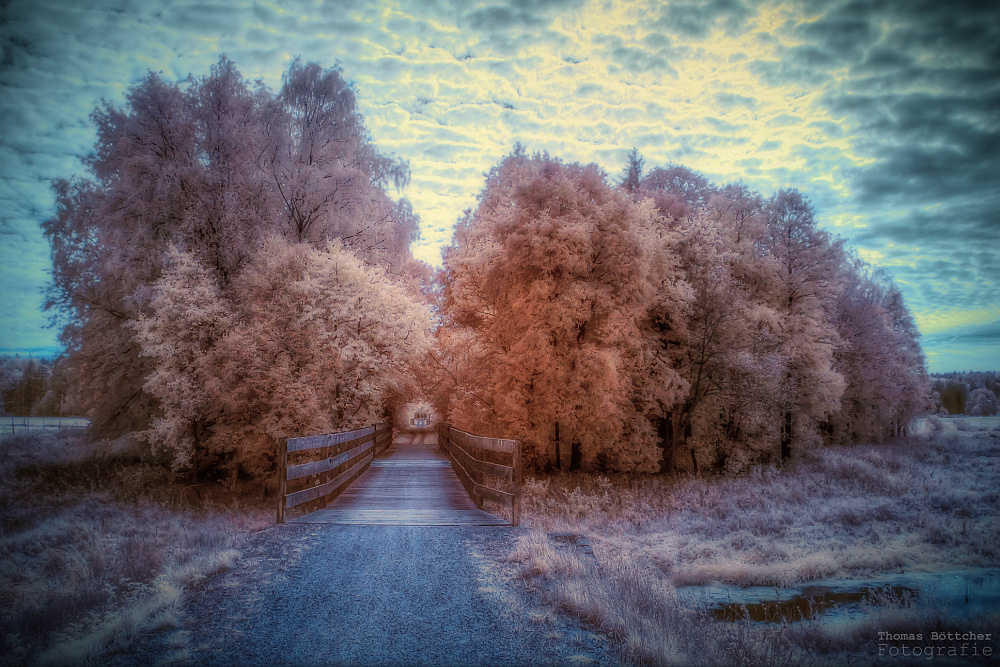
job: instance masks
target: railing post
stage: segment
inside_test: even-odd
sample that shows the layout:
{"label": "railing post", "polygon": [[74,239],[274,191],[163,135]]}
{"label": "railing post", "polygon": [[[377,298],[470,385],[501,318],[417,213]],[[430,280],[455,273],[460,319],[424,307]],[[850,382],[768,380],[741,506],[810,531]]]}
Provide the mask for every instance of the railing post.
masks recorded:
{"label": "railing post", "polygon": [[278,438],[278,483],[277,502],[276,523],[280,524],[284,522],[286,488],[287,478],[287,438]]}
{"label": "railing post", "polygon": [[514,447],[513,466],[512,513],[512,526],[519,526],[519,513],[521,481],[521,441],[517,440]]}

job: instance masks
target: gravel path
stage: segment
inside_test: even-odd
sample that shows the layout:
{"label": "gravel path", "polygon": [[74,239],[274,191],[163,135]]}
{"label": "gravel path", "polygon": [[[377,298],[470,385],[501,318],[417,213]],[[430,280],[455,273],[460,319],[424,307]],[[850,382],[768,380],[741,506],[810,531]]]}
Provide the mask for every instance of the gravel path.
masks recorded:
{"label": "gravel path", "polygon": [[616,653],[606,639],[577,626],[569,618],[546,611],[525,595],[514,566],[501,560],[523,529],[488,526],[425,527],[395,526],[284,525],[259,533],[248,546],[241,564],[226,574],[214,577],[197,591],[189,593],[181,628],[145,638],[133,651],[116,656],[112,664],[299,665],[555,665],[619,664]]}

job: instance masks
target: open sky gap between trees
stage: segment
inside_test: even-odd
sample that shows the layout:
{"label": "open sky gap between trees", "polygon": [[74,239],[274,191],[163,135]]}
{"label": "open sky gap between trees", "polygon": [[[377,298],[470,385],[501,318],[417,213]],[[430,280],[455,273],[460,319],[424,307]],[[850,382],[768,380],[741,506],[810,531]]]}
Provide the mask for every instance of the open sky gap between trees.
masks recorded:
{"label": "open sky gap between trees", "polygon": [[419,262],[409,252],[420,226],[409,202],[391,195],[409,179],[408,165],[380,152],[368,135],[352,89],[339,69],[294,60],[278,93],[247,81],[225,56],[207,74],[177,85],[153,73],[129,90],[122,106],[106,102],[91,114],[99,136],[85,177],[55,181],[57,211],[43,226],[54,260],[48,307],[60,315],[66,352],[57,365],[73,404],[92,419],[94,432],[105,437],[133,432],[148,441],[177,474],[263,478],[273,470],[276,438],[348,429],[392,417],[399,406],[425,396],[439,415],[465,430],[523,440],[525,464],[541,472],[557,465],[589,470],[652,472],[735,472],[827,443],[879,441],[901,434],[912,419],[930,408],[930,383],[913,318],[891,280],[817,225],[808,197],[793,188],[765,196],[740,184],[717,185],[679,164],[649,167],[634,149],[620,177],[518,145],[488,173],[476,207],[462,214],[440,270]]}

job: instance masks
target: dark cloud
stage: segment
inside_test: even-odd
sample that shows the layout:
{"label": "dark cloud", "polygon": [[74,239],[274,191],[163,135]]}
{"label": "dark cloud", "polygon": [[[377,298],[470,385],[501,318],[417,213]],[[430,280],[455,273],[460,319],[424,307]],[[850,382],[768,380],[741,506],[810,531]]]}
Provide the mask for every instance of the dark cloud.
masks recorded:
{"label": "dark cloud", "polygon": [[778,87],[793,82],[799,85],[814,89],[821,89],[833,79],[832,70],[837,68],[835,56],[812,45],[804,45],[788,49],[780,60],[760,59],[752,60],[749,64],[750,71],[766,85],[770,87]]}
{"label": "dark cloud", "polygon": [[647,72],[654,71],[676,75],[676,70],[670,66],[669,61],[662,55],[658,53],[651,53],[644,49],[626,46],[618,46],[610,51],[611,60],[621,65],[632,72]]}
{"label": "dark cloud", "polygon": [[466,12],[459,22],[460,26],[486,33],[491,33],[548,26],[554,16],[567,11],[578,11],[584,0],[515,0],[511,2],[499,2],[473,8]]}
{"label": "dark cloud", "polygon": [[618,35],[601,35],[595,38],[594,42],[603,47],[599,54],[608,61],[634,73],[654,72],[676,76],[678,72],[670,65],[670,60],[680,54],[668,38],[656,39],[657,44],[656,48],[628,42]]}
{"label": "dark cloud", "polygon": [[723,93],[717,93],[714,97],[717,105],[725,109],[741,106],[753,110],[758,107],[758,103],[755,98],[728,92]]}
{"label": "dark cloud", "polygon": [[[805,12],[815,11],[815,20],[787,24],[781,32],[794,38],[796,46],[778,49],[780,58],[753,62],[752,69],[766,84],[799,86],[804,90],[822,90],[825,107],[850,130],[853,149],[869,163],[846,172],[855,210],[868,226],[850,233],[852,241],[881,253],[912,303],[921,311],[941,313],[960,308],[995,309],[1000,301],[1000,277],[996,269],[1000,235],[1000,9],[995,2],[939,2],[927,0],[888,0],[856,2],[817,1]],[[820,136],[837,137],[833,126],[817,127]]]}
{"label": "dark cloud", "polygon": [[662,7],[662,13],[653,24],[656,28],[669,32],[673,32],[692,37],[705,38],[713,27],[719,26],[728,33],[733,34],[743,27],[746,21],[753,13],[744,3],[737,0],[710,0],[706,2],[699,0],[681,0],[667,3]]}

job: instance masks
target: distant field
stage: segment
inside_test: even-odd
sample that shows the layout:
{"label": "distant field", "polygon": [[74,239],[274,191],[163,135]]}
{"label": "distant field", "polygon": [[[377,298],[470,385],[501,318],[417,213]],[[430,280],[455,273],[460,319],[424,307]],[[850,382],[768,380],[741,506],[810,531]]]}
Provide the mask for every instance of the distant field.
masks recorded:
{"label": "distant field", "polygon": [[0,437],[5,434],[20,433],[31,431],[66,428],[87,428],[90,424],[90,419],[81,417],[30,417],[2,416],[0,420]]}

